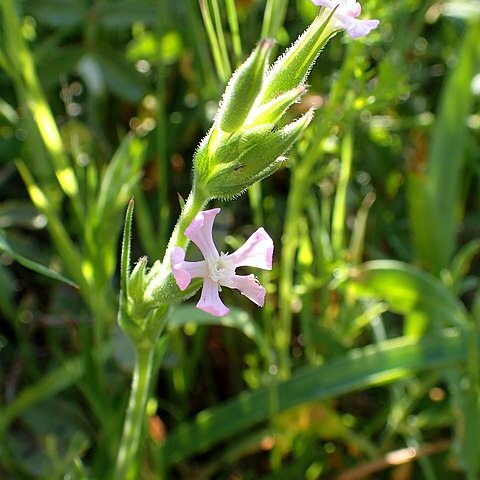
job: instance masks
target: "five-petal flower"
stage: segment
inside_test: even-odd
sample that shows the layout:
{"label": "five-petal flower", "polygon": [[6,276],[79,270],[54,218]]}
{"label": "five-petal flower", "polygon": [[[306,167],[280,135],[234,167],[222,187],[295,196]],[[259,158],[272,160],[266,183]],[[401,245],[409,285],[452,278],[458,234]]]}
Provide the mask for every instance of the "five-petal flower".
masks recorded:
{"label": "five-petal flower", "polygon": [[362,20],[357,18],[361,12],[361,5],[355,0],[310,0],[316,5],[324,7],[331,10],[335,10],[333,15],[335,22],[334,29],[344,29],[351,38],[356,38],[364,36],[377,27],[379,23],[379,21],[375,19]]}
{"label": "five-petal flower", "polygon": [[220,212],[219,208],[199,212],[185,231],[185,236],[195,243],[203,255],[205,260],[195,262],[185,261],[185,251],[180,247],[175,247],[172,252],[171,259],[172,272],[179,288],[185,290],[193,278],[203,278],[203,288],[197,307],[216,316],[224,316],[230,311],[220,299],[219,292],[223,286],[238,290],[258,306],[263,306],[266,292],[264,287],[260,285],[254,275],[241,276],[236,274],[236,267],[249,266],[268,270],[272,269],[273,241],[263,228],[256,230],[238,250],[231,254],[219,253],[213,241],[212,229],[216,215]]}

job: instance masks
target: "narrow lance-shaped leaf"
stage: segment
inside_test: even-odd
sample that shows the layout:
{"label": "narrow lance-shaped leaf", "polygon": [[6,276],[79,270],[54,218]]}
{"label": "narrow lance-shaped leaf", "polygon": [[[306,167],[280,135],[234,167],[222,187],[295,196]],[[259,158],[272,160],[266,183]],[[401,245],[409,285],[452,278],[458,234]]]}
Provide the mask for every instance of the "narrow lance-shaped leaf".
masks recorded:
{"label": "narrow lance-shaped leaf", "polygon": [[458,223],[461,212],[460,200],[462,175],[468,144],[468,133],[467,118],[472,109],[473,99],[471,81],[480,63],[480,30],[478,20],[472,22],[464,37],[459,53],[458,63],[450,73],[442,92],[439,110],[437,114],[434,129],[432,133],[425,172],[414,172],[410,181],[410,196],[412,225],[419,258],[427,263],[428,267],[436,273],[448,267],[455,250]]}
{"label": "narrow lance-shaped leaf", "polygon": [[6,252],[16,261],[25,267],[31,270],[41,274],[52,279],[65,283],[76,288],[79,286],[74,282],[55,271],[16,252],[14,250],[7,241],[3,232],[0,232],[0,251]]}
{"label": "narrow lance-shaped leaf", "polygon": [[130,270],[131,254],[131,235],[133,218],[134,204],[134,199],[132,198],[128,205],[125,217],[120,260],[120,281],[119,304],[117,318],[118,324],[127,332],[130,325],[129,318],[127,311],[128,301],[128,283]]}

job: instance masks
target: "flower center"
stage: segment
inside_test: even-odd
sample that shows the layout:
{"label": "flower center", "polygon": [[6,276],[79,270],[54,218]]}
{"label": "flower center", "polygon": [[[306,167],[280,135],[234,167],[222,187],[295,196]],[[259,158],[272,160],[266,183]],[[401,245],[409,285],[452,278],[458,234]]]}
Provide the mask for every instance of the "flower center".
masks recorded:
{"label": "flower center", "polygon": [[231,276],[234,272],[234,270],[230,264],[231,262],[227,259],[227,255],[221,252],[221,255],[216,259],[212,261],[208,262],[209,277],[215,282],[220,282],[228,276]]}

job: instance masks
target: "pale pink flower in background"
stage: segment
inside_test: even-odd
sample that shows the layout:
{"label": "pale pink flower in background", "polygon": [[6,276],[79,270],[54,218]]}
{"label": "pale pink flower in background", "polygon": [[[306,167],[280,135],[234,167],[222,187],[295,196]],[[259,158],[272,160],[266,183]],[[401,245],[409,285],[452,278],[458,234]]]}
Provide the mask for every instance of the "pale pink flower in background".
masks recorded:
{"label": "pale pink flower in background", "polygon": [[311,0],[315,5],[324,7],[331,10],[336,9],[333,15],[335,22],[336,20],[335,28],[344,29],[351,38],[356,38],[364,36],[377,27],[380,21],[373,19],[363,20],[357,19],[361,12],[361,5],[355,0]]}
{"label": "pale pink flower in background", "polygon": [[185,236],[195,243],[203,255],[204,260],[195,262],[185,261],[185,251],[180,247],[174,247],[171,257],[172,272],[180,289],[185,290],[193,278],[204,278],[201,296],[196,306],[200,309],[216,316],[225,316],[229,311],[220,298],[219,293],[222,286],[238,290],[258,306],[263,306],[266,292],[265,288],[261,286],[253,274],[245,276],[237,275],[235,271],[237,267],[249,266],[268,270],[272,269],[273,241],[263,228],[256,230],[239,249],[231,254],[219,253],[213,241],[212,229],[216,215],[220,212],[219,208],[199,212],[185,231]]}

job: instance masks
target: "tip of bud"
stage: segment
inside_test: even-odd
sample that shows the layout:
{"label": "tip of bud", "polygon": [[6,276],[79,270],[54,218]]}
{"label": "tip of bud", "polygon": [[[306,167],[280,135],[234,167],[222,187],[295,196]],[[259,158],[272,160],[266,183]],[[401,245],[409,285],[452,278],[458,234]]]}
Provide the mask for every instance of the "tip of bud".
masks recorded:
{"label": "tip of bud", "polygon": [[132,207],[130,206],[134,206],[135,201],[134,197],[132,197],[129,202],[129,206]]}
{"label": "tip of bud", "polygon": [[305,113],[304,117],[305,116],[309,122],[312,120],[315,112],[316,108],[317,107],[313,106],[308,109],[309,110]]}

